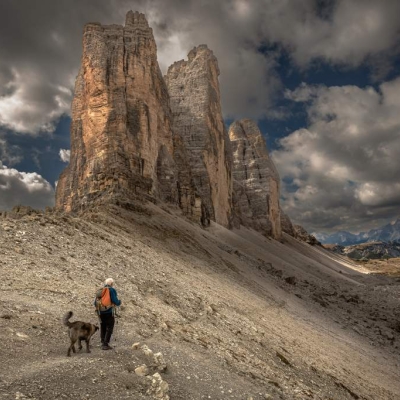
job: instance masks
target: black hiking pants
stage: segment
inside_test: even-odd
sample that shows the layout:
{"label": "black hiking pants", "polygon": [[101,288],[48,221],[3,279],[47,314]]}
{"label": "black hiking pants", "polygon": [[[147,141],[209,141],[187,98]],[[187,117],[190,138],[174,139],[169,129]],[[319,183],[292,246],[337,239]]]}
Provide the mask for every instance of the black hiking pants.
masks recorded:
{"label": "black hiking pants", "polygon": [[112,335],[115,322],[115,318],[112,313],[108,313],[106,314],[100,314],[100,318],[101,322],[100,327],[100,331],[101,341],[103,345],[108,345],[111,339],[111,335]]}

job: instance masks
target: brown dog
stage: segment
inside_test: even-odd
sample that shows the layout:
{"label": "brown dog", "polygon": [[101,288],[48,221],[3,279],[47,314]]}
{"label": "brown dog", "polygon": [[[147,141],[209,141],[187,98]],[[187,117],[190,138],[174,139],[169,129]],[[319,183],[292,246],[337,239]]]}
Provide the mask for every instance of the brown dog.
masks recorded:
{"label": "brown dog", "polygon": [[70,311],[66,313],[63,319],[63,324],[69,328],[69,335],[71,343],[68,349],[67,356],[71,356],[71,350],[76,353],[74,344],[78,341],[78,349],[81,350],[82,346],[81,341],[85,339],[86,345],[86,352],[90,354],[89,344],[90,340],[93,335],[99,328],[98,326],[87,322],[78,321],[70,322],[69,321],[74,312]]}

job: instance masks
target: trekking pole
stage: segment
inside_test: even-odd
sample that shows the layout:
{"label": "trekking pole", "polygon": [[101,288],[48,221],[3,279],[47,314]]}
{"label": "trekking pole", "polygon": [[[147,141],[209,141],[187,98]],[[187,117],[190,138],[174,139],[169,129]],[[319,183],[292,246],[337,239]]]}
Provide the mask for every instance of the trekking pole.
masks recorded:
{"label": "trekking pole", "polygon": [[117,335],[117,329],[119,316],[116,311],[117,307],[113,307],[113,314],[115,319],[114,332],[114,348],[116,347]]}

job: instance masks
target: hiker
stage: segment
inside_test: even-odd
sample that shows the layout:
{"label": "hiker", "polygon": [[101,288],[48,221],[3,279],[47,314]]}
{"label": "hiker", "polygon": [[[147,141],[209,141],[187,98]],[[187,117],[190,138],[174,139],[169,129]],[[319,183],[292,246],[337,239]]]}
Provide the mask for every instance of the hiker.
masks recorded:
{"label": "hiker", "polygon": [[115,322],[115,307],[121,305],[121,300],[118,299],[117,293],[114,287],[113,288],[114,282],[113,278],[109,278],[104,281],[104,286],[101,291],[101,294],[96,296],[95,303],[99,317],[100,321],[100,333],[102,346],[101,349],[104,350],[109,350],[113,348],[109,345]]}

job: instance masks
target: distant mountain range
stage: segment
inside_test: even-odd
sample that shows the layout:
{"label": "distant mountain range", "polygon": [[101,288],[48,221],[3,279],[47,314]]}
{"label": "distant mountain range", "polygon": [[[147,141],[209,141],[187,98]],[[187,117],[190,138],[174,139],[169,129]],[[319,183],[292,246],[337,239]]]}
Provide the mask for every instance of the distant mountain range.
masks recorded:
{"label": "distant mountain range", "polygon": [[357,260],[382,259],[396,258],[400,257],[400,242],[369,242],[367,243],[357,244],[348,246],[328,244],[325,244],[324,247],[338,254],[344,255],[352,259]]}
{"label": "distant mountain range", "polygon": [[400,217],[397,220],[381,227],[372,229],[367,232],[361,232],[358,234],[353,234],[347,231],[341,231],[331,234],[313,232],[312,235],[323,244],[336,244],[344,246],[370,242],[400,242]]}

